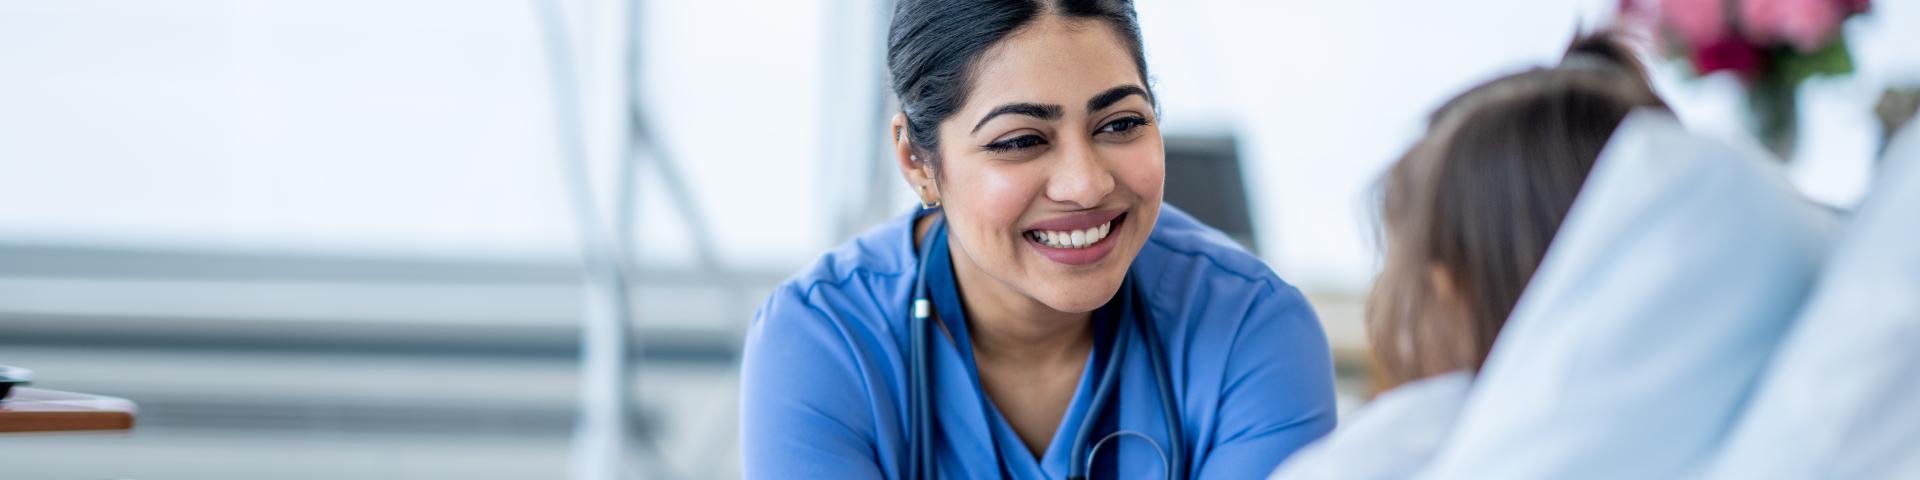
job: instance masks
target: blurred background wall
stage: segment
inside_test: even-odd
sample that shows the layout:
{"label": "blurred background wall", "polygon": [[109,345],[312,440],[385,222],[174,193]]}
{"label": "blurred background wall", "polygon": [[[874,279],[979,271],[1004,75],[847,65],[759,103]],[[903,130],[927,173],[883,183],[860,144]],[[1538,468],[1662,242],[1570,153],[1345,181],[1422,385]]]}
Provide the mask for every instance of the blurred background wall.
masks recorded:
{"label": "blurred background wall", "polygon": [[[718,2],[565,0],[564,32],[575,50],[579,135],[555,134],[556,98],[535,6],[541,1],[0,1],[0,363],[34,368],[40,386],[130,397],[142,405],[139,427],[127,434],[0,437],[7,478],[558,478],[565,477],[576,403],[581,316],[580,243],[556,146],[577,140],[590,164],[601,217],[633,255],[636,465],[649,478],[738,477],[735,370],[741,333],[768,289],[833,244],[912,205],[881,148],[889,109],[883,60],[887,2],[852,0]],[[1139,0],[1138,5],[1169,147],[1169,194],[1246,243],[1312,298],[1336,346],[1346,407],[1367,394],[1359,302],[1375,270],[1370,199],[1373,178],[1418,134],[1425,113],[1452,94],[1499,73],[1553,62],[1578,29],[1604,25],[1618,6],[1610,0],[1384,1],[1303,2]],[[1857,68],[1852,76],[1816,79],[1802,92],[1801,138],[1790,174],[1810,196],[1841,208],[1858,201],[1881,133],[1870,112],[1884,87],[1920,85],[1920,1],[1885,1],[1847,28]],[[1656,60],[1656,84],[1693,128],[1743,139],[1738,82],[1726,75],[1690,80],[1684,63]]]}

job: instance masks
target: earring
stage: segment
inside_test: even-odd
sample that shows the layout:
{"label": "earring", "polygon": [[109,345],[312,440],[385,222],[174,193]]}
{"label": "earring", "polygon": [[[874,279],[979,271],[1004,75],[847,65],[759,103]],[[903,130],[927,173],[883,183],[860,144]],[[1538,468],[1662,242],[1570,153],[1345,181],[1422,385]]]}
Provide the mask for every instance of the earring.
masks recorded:
{"label": "earring", "polygon": [[924,199],[928,198],[928,193],[926,185],[920,185],[921,197],[920,207],[924,210],[928,210],[941,207],[942,205],[942,201],[936,198],[930,201]]}

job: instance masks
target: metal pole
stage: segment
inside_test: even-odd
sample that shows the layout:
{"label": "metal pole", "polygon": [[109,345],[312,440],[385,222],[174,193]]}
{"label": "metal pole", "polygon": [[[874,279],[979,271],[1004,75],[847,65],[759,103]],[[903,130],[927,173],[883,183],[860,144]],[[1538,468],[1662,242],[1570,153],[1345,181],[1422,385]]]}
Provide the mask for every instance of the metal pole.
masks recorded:
{"label": "metal pole", "polygon": [[631,331],[629,289],[622,259],[602,224],[593,191],[581,120],[577,70],[561,0],[533,0],[547,58],[556,150],[562,168],[581,250],[584,287],[581,347],[580,406],[571,452],[570,478],[577,480],[610,480],[623,478],[629,419],[627,409],[631,390],[626,368]]}

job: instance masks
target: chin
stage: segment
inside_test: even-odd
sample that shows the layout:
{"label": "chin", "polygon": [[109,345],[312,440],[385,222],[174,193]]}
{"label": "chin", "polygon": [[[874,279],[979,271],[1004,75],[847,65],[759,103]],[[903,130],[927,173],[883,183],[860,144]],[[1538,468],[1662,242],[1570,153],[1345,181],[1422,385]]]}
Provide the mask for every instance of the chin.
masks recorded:
{"label": "chin", "polygon": [[1080,285],[1079,288],[1063,287],[1040,293],[1042,302],[1057,311],[1068,313],[1085,313],[1093,311],[1105,305],[1115,297],[1124,277],[1125,269],[1110,281],[1101,281],[1099,285]]}

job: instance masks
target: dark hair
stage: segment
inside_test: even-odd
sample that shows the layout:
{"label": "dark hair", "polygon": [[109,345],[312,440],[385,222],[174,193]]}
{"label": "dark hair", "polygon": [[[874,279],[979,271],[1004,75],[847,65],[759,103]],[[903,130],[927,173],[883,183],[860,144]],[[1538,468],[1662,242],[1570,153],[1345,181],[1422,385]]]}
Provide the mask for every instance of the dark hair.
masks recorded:
{"label": "dark hair", "polygon": [[1381,209],[1386,262],[1369,298],[1366,318],[1380,382],[1384,388],[1447,371],[1479,368],[1546,251],[1604,145],[1631,110],[1646,107],[1665,109],[1633,53],[1611,33],[1576,38],[1558,67],[1533,69],[1493,79],[1453,98],[1431,115],[1427,133],[1384,175]]}
{"label": "dark hair", "polygon": [[906,118],[906,131],[919,157],[938,166],[938,125],[961,107],[972,89],[974,64],[992,45],[1046,15],[1101,21],[1112,29],[1128,49],[1146,89],[1146,67],[1137,18],[1131,0],[901,0],[894,10],[888,46],[888,63],[892,87]]}

